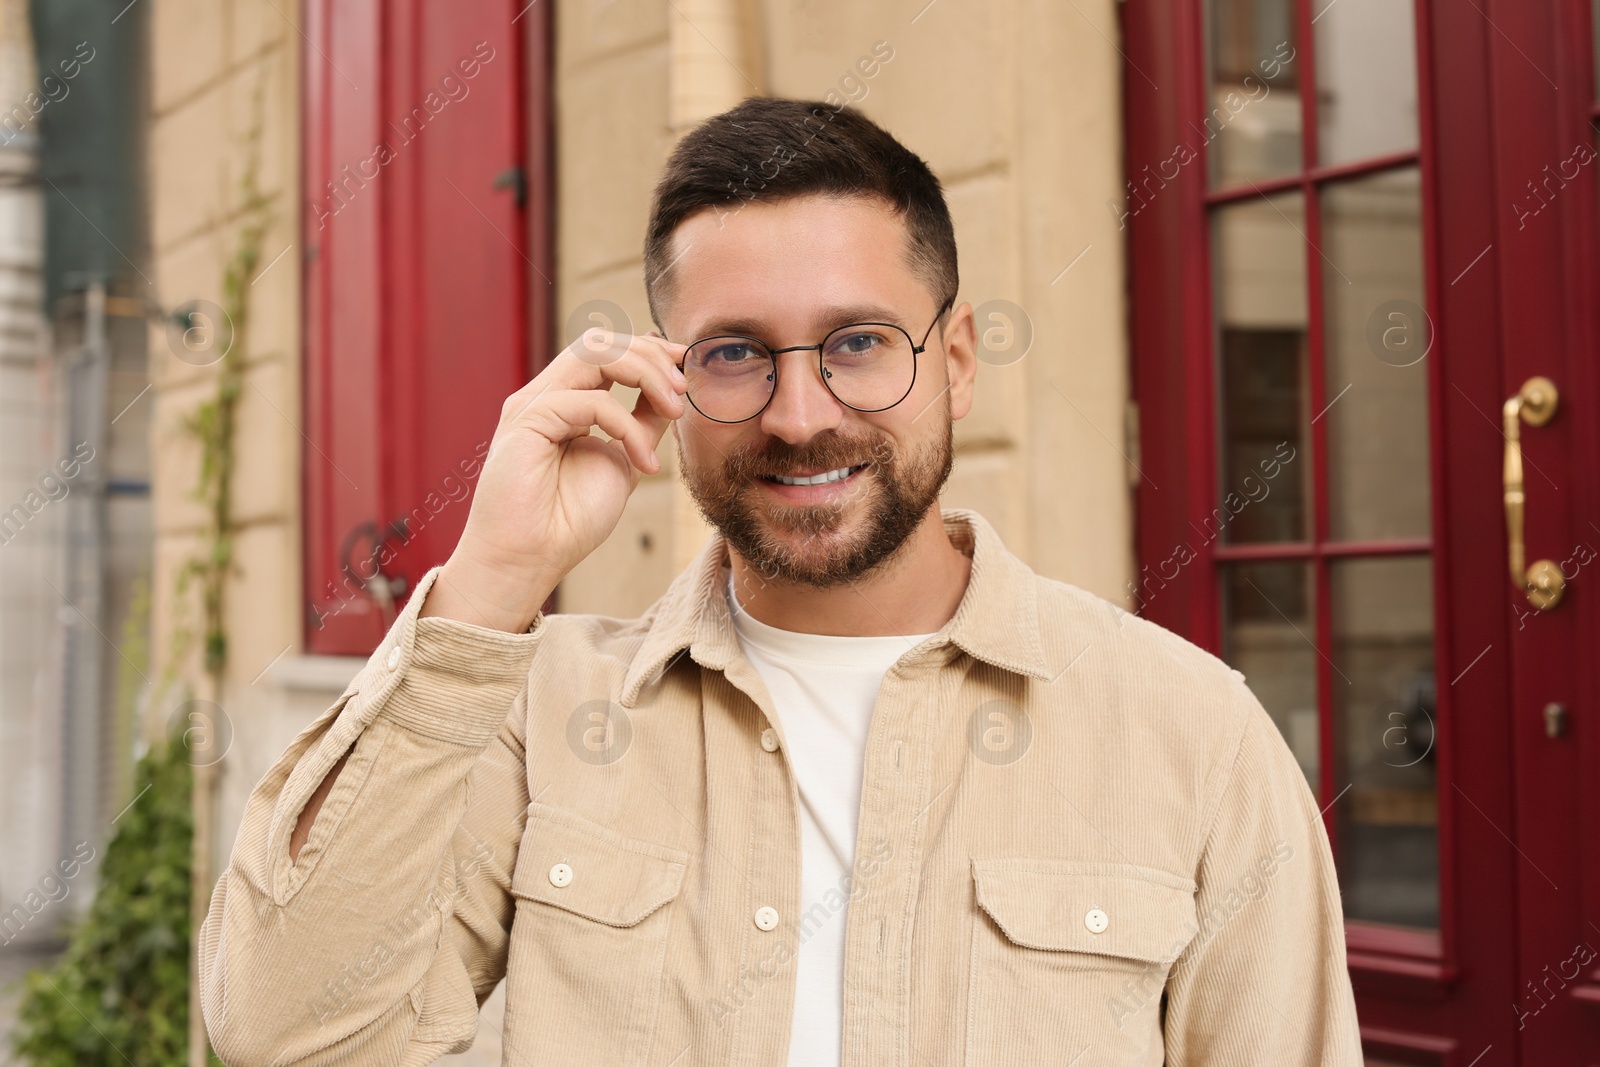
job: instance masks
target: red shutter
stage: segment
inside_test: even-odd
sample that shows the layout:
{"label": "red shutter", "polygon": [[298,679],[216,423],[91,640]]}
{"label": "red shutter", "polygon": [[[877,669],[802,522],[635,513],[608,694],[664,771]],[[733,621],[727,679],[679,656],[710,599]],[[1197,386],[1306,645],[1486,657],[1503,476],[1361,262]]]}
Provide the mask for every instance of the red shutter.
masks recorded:
{"label": "red shutter", "polygon": [[[504,0],[308,0],[304,56],[305,334],[304,561],[307,652],[367,655],[426,569],[446,559],[463,529],[473,486],[504,398],[529,377],[529,277],[549,274],[546,248],[530,246],[529,232],[546,233],[547,150],[540,144],[540,169],[529,175],[527,86],[548,78],[545,10]],[[529,207],[542,217],[530,230]]]}

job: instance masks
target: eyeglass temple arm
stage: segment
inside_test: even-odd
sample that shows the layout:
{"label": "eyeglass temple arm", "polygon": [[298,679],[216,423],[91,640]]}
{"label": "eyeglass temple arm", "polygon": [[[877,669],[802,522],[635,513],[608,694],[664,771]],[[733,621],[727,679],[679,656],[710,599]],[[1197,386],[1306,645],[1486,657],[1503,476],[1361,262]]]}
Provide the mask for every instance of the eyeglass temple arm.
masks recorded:
{"label": "eyeglass temple arm", "polygon": [[914,354],[920,354],[925,350],[928,338],[941,317],[952,307],[954,297],[948,299],[941,305],[927,331],[922,342],[913,348]]}

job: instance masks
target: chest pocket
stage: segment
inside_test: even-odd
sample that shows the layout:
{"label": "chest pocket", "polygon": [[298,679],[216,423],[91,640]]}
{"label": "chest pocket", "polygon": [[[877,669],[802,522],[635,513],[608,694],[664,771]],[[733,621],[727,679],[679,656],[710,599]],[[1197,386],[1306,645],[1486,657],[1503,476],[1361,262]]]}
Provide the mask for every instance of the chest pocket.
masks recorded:
{"label": "chest pocket", "polygon": [[969,1066],[1034,1062],[1158,1066],[1164,1061],[1159,1005],[1169,970],[1197,931],[1194,881],[1143,866],[1032,858],[973,859],[975,909],[970,961],[966,1061]]}
{"label": "chest pocket", "polygon": [[671,903],[679,894],[690,855],[686,851],[632,838],[577,815],[535,801],[531,805],[511,884],[516,910],[507,965],[507,1011],[504,1030],[507,1063],[586,1062],[644,1065],[655,1023],[673,909]]}

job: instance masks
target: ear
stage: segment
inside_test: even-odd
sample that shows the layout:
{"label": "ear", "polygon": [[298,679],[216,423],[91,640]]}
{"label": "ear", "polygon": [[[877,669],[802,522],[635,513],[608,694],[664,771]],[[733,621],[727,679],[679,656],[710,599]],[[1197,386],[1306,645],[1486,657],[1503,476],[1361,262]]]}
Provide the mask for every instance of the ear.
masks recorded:
{"label": "ear", "polygon": [[970,411],[974,398],[974,384],[977,364],[975,328],[972,305],[968,302],[963,302],[955,308],[941,333],[945,355],[947,379],[950,385],[950,409],[952,419],[961,419]]}

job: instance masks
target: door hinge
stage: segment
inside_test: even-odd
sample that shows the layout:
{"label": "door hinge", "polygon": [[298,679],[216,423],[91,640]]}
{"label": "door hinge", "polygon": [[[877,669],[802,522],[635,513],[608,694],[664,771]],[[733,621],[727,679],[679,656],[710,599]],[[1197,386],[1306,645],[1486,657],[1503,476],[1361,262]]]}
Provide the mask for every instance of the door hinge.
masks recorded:
{"label": "door hinge", "polygon": [[493,185],[495,189],[511,188],[514,194],[517,207],[521,208],[526,205],[528,192],[528,182],[526,169],[520,166],[513,166],[502,171],[494,178]]}

